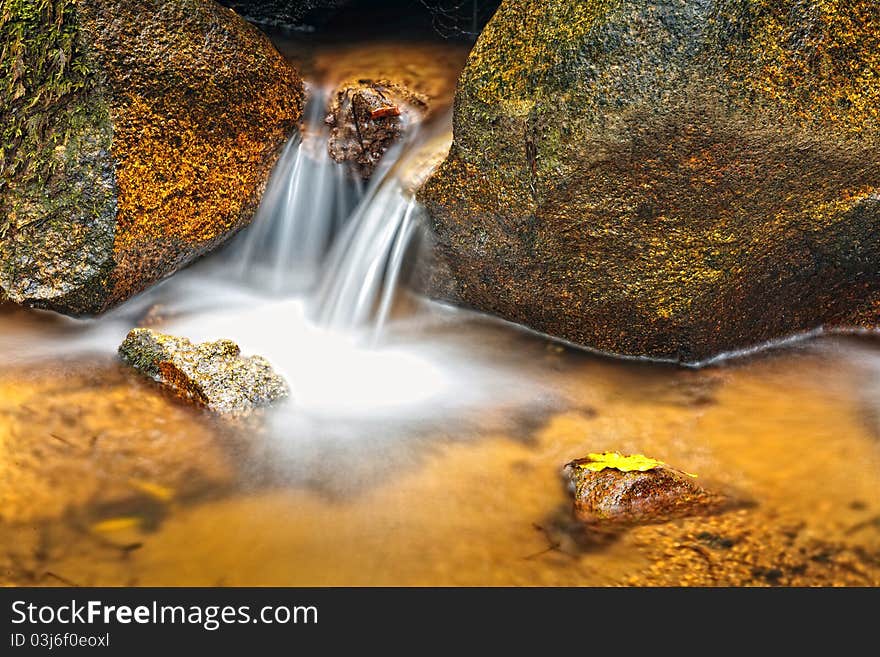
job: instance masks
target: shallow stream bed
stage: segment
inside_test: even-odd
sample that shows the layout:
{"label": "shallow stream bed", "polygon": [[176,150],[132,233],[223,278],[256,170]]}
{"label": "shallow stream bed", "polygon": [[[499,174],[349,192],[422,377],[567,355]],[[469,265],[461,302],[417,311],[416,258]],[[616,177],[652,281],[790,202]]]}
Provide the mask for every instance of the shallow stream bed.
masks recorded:
{"label": "shallow stream bed", "polygon": [[[189,407],[123,369],[110,354],[67,359],[60,356],[16,366],[7,355],[0,379],[0,565],[5,583],[109,585],[580,584],[880,584],[880,353],[873,339],[823,338],[698,371],[584,355],[488,320],[438,309],[418,324],[398,329],[390,345],[372,350],[366,362],[352,364],[350,356],[310,364],[315,370],[287,373],[294,387],[311,388],[313,395],[243,423],[224,422]],[[691,519],[636,529],[610,544],[593,540],[574,523],[559,470],[568,460],[599,450],[647,453],[700,476],[703,485],[734,490],[755,506],[709,519]],[[334,404],[330,384],[308,381],[318,372],[340,382]],[[4,314],[1,331],[23,321]],[[381,373],[384,356],[393,372]]]}

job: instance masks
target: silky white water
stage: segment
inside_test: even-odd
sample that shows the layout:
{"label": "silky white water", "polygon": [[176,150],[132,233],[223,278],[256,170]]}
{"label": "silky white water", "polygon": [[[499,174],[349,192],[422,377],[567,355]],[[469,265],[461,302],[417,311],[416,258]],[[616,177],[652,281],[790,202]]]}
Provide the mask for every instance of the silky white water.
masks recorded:
{"label": "silky white water", "polygon": [[316,298],[316,315],[320,324],[337,329],[353,329],[363,325],[372,318],[383,324],[390,310],[407,247],[414,229],[415,201],[406,197],[395,183],[389,182],[380,189],[370,201],[359,208],[359,212],[340,237],[328,261],[324,280]]}
{"label": "silky white water", "polygon": [[252,224],[224,250],[228,266],[224,271],[227,277],[244,282],[259,290],[282,295],[309,291],[315,284],[322,270],[323,261],[336,235],[346,223],[363,197],[363,183],[346,174],[345,169],[330,158],[327,148],[328,132],[322,121],[328,96],[325,89],[311,88],[306,109],[307,121],[302,134],[295,134],[284,147],[271,176]]}
{"label": "silky white water", "polygon": [[[270,415],[284,435],[332,435],[355,441],[367,420],[400,422],[399,430],[413,432],[412,422],[462,413],[496,403],[511,405],[542,397],[534,392],[543,386],[522,375],[524,363],[504,345],[522,340],[524,333],[467,312],[435,304],[402,291],[404,274],[420,229],[423,214],[404,181],[421,174],[418,155],[425,142],[449,131],[449,116],[422,130],[413,125],[403,142],[387,152],[368,185],[354,180],[327,155],[327,132],[322,122],[326,93],[313,89],[303,136],[295,135],[283,149],[252,224],[222,249],[100,318],[82,321],[34,311],[3,327],[3,360],[17,362],[88,353],[113,354],[130,328],[146,324],[158,330],[199,341],[229,337],[240,345],[244,354],[263,354],[289,382],[292,396]],[[398,307],[401,295],[408,298],[402,313]],[[540,350],[542,341],[528,340]]]}

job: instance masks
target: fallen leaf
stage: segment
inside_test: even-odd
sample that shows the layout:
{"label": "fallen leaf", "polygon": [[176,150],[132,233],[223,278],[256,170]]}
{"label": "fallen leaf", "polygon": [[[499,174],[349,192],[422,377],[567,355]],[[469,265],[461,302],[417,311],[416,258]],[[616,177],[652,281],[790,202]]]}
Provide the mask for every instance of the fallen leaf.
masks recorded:
{"label": "fallen leaf", "polygon": [[141,518],[134,516],[124,516],[109,519],[95,523],[91,527],[92,531],[99,533],[110,533],[139,527],[141,524]]}
{"label": "fallen leaf", "polygon": [[[608,468],[614,469],[624,472],[639,471],[643,472],[669,466],[664,462],[640,454],[628,455],[624,456],[617,452],[604,452],[602,453],[590,453],[586,459],[576,463],[578,468],[598,472]],[[682,472],[688,476],[696,478],[696,474]]]}

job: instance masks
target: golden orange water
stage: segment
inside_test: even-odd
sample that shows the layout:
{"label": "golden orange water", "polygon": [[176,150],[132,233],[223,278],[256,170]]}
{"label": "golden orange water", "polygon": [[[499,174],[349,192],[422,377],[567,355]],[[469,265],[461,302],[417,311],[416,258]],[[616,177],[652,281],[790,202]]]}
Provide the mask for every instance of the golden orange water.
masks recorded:
{"label": "golden orange water", "polygon": [[[523,404],[487,403],[476,414],[413,425],[412,434],[383,442],[380,429],[365,429],[360,449],[330,441],[324,454],[308,439],[287,446],[286,460],[279,462],[273,446],[280,436],[263,431],[266,416],[247,423],[229,423],[189,407],[103,356],[3,368],[0,384],[0,580],[13,585],[417,585],[821,584],[878,585],[880,578],[880,347],[875,338],[820,338],[698,371],[587,355],[502,326],[490,330],[530,363],[529,375],[541,377],[555,395]],[[735,492],[754,506],[712,518],[693,518],[631,530],[612,542],[595,541],[572,519],[570,497],[559,475],[566,461],[599,450],[645,453],[700,476],[702,485]],[[306,473],[295,467],[300,459],[310,464]]]}

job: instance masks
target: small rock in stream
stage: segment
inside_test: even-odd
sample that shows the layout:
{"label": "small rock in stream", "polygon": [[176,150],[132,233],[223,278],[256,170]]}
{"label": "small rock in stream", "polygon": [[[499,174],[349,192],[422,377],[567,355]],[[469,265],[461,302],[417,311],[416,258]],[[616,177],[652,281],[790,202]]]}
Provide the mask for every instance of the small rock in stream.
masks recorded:
{"label": "small rock in stream", "polygon": [[623,456],[616,453],[603,453],[575,460],[565,466],[564,473],[569,480],[574,497],[574,509],[577,519],[594,529],[621,529],[635,525],[659,523],[681,517],[716,514],[735,506],[728,496],[704,489],[695,483],[695,475],[678,471],[659,461],[639,455]]}
{"label": "small rock in stream", "polygon": [[124,361],[135,369],[176,392],[181,397],[219,413],[240,416],[285,397],[289,394],[287,384],[272,368],[268,361],[260,356],[241,357],[239,346],[230,340],[220,340],[196,344],[185,338],[168,335],[144,328],[137,328],[130,331],[118,350]]}
{"label": "small rock in stream", "polygon": [[361,80],[344,83],[337,88],[330,101],[326,122],[331,128],[328,148],[330,156],[337,162],[347,162],[354,174],[364,179],[368,179],[387,150],[401,138],[408,124],[417,123],[424,117],[429,108],[428,97],[388,80]]}

